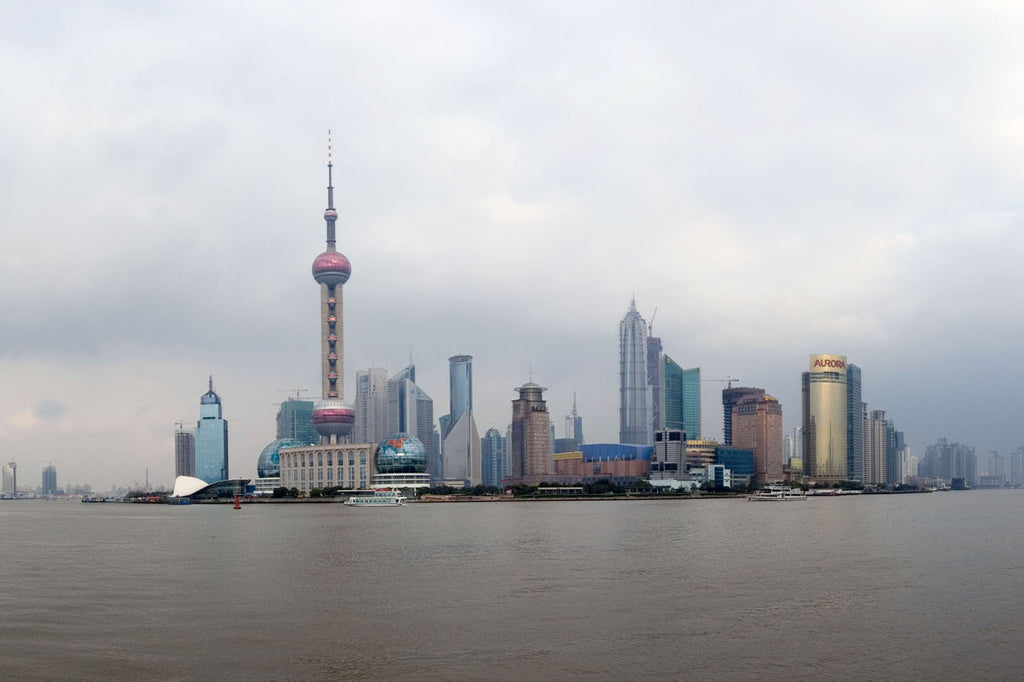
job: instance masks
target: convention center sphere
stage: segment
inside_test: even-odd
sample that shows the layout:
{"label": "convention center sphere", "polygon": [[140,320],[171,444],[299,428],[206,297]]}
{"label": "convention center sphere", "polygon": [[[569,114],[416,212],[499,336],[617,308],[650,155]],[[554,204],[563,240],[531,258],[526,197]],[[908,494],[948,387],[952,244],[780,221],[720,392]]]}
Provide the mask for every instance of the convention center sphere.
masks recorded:
{"label": "convention center sphere", "polygon": [[422,442],[413,435],[406,433],[397,433],[380,443],[375,456],[374,461],[377,473],[382,474],[413,473],[426,473],[426,451]]}
{"label": "convention center sphere", "polygon": [[281,438],[273,441],[266,446],[262,451],[258,459],[257,468],[259,478],[280,477],[280,457],[279,452],[280,448],[300,447],[306,444],[295,439],[289,438]]}

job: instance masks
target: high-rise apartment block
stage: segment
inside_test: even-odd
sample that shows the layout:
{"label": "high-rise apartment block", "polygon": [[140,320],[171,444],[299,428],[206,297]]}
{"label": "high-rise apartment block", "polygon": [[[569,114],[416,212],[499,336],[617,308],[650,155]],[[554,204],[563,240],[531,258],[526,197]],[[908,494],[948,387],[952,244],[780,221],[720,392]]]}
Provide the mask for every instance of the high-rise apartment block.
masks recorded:
{"label": "high-rise apartment block", "polygon": [[651,389],[649,383],[647,364],[648,351],[647,344],[648,326],[635,307],[635,300],[632,300],[628,311],[620,323],[619,329],[620,403],[620,423],[619,438],[621,443],[630,444],[650,445],[653,441],[652,402]]}
{"label": "high-rise apartment block", "polygon": [[802,413],[803,463],[805,475],[815,482],[836,482],[847,478],[847,368],[846,357],[841,355],[817,354],[809,357],[809,371],[802,374]]}
{"label": "high-rise apartment block", "polygon": [[977,459],[975,448],[958,443],[952,443],[942,437],[934,444],[927,446],[925,457],[919,462],[918,475],[924,478],[938,479],[948,485],[956,487],[961,485],[972,486],[977,485]]}
{"label": "high-rise apartment block", "polygon": [[739,448],[747,448],[752,450],[754,455],[754,474],[758,482],[767,483],[783,481],[783,422],[782,407],[778,400],[767,394],[762,397],[746,397],[734,406],[732,418],[732,445]]}
{"label": "high-rise apartment block", "polygon": [[887,449],[887,429],[886,414],[884,410],[872,410],[869,414],[867,430],[868,436],[868,444],[864,470],[864,483],[870,485],[883,485],[887,482],[886,471]]}
{"label": "high-rise apartment block", "polygon": [[195,477],[195,436],[193,431],[179,427],[175,432],[175,477],[184,476]]}
{"label": "high-rise apartment block", "polygon": [[543,394],[544,389],[531,381],[517,388],[519,398],[512,401],[513,411],[511,444],[509,448],[512,467],[512,477],[515,479],[552,474],[552,462],[550,448],[550,420]]}
{"label": "high-rise apartment block", "polygon": [[847,373],[847,479],[853,481],[864,481],[865,457],[866,450],[864,440],[866,429],[864,422],[864,409],[862,403],[862,373],[860,367],[848,363]]}
{"label": "high-rise apartment block", "polygon": [[229,479],[228,453],[228,422],[222,417],[222,406],[220,398],[212,389],[212,375],[209,380],[209,389],[200,399],[200,415],[195,432],[195,477],[211,483]]}

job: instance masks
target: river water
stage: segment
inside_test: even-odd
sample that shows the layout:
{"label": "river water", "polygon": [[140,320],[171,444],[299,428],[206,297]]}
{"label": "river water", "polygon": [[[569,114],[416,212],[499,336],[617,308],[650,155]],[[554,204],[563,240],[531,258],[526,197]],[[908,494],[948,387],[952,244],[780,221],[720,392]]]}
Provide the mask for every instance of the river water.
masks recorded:
{"label": "river water", "polygon": [[1007,490],[817,499],[792,503],[749,503],[741,499],[713,500],[426,504],[387,509],[348,508],[335,504],[192,505],[184,507],[32,501],[0,502],[0,679],[636,679],[640,677],[686,679],[1019,679],[1023,677],[1024,567],[1024,491]]}

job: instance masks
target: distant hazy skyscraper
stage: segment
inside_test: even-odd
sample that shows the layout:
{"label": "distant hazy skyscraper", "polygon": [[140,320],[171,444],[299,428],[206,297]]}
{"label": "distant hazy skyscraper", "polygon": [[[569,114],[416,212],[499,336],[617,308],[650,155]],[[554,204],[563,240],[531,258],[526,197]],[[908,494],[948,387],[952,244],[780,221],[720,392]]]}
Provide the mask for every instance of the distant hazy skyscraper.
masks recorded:
{"label": "distant hazy skyscraper", "polygon": [[647,324],[636,309],[635,300],[631,300],[630,307],[620,324],[619,332],[620,352],[620,443],[650,445],[653,441],[651,413],[651,392],[648,382],[647,359]]}
{"label": "distant hazy skyscraper", "polygon": [[219,397],[212,389],[212,377],[209,378],[209,391],[200,398],[200,416],[195,433],[195,476],[209,483],[225,480],[229,478],[228,457],[228,422],[222,418],[222,405]]}
{"label": "distant hazy skyscraper", "polygon": [[497,429],[492,427],[488,429],[481,441],[481,456],[482,482],[486,485],[500,487],[505,476],[506,443],[505,439]]}
{"label": "distant hazy skyscraper", "polygon": [[388,396],[387,387],[388,383],[387,370],[383,368],[372,368],[357,371],[356,376],[355,421],[354,436],[356,442],[381,443],[396,432],[388,430]]}
{"label": "distant hazy skyscraper", "polygon": [[860,367],[848,363],[847,370],[847,457],[847,479],[853,481],[864,481],[864,450],[863,435],[864,431],[862,403],[862,373]]}
{"label": "distant hazy skyscraper", "polygon": [[571,414],[566,416],[565,421],[565,431],[564,438],[574,440],[578,447],[584,444],[582,421],[582,417],[578,416],[577,409],[576,394],[574,391],[573,398],[573,402]]}
{"label": "distant hazy skyscraper", "polygon": [[175,432],[175,476],[195,476],[195,437],[193,432],[179,427]]}
{"label": "distant hazy skyscraper", "polygon": [[805,474],[815,481],[833,482],[846,479],[847,473],[847,368],[845,356],[823,354],[810,356],[809,371],[802,374],[802,396],[803,464]]}
{"label": "distant hazy skyscraper", "polygon": [[552,472],[550,445],[549,416],[543,396],[544,389],[532,381],[517,388],[520,397],[513,401],[512,441],[509,448],[512,465],[512,476],[516,478],[538,475],[546,475]]}
{"label": "distant hazy skyscraper", "polygon": [[0,464],[0,470],[2,470],[2,483],[0,483],[0,494],[14,496],[15,488],[14,477],[15,479],[15,465],[13,463],[8,463]]}
{"label": "distant hazy skyscraper", "polygon": [[57,476],[55,467],[52,463],[42,469],[42,494],[47,495],[54,495],[58,493],[57,482]]}

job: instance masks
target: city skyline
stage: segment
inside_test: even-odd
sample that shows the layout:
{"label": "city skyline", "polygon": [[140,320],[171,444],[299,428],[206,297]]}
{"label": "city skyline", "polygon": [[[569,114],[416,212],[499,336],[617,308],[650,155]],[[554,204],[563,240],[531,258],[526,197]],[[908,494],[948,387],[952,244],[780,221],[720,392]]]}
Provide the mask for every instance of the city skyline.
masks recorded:
{"label": "city skyline", "polygon": [[[212,372],[231,423],[231,473],[254,478],[257,456],[273,436],[279,389],[300,385],[321,398],[315,339],[319,309],[309,282],[309,259],[323,248],[324,133],[334,129],[334,181],[343,248],[358,269],[345,301],[345,400],[352,402],[355,370],[384,366],[392,376],[415,357],[419,387],[447,406],[448,356],[465,351],[474,357],[474,413],[479,430],[505,430],[516,388],[531,370],[553,415],[567,414],[575,392],[589,443],[617,442],[617,324],[631,297],[670,353],[683,367],[700,367],[704,381],[738,377],[736,385],[761,387],[782,402],[785,434],[800,424],[800,376],[809,353],[842,353],[863,370],[862,401],[893,416],[916,457],[939,438],[1007,455],[1024,441],[1001,396],[1024,377],[1024,367],[1010,350],[1024,291],[1021,191],[1024,177],[1016,72],[1024,66],[1024,9],[936,6],[926,16],[881,4],[833,7],[710,7],[697,14],[664,5],[452,8],[406,5],[401,21],[385,10],[253,7],[241,17],[216,4],[202,12],[96,4],[71,7],[56,20],[43,8],[21,6],[5,17],[6,85],[20,96],[4,113],[2,284],[12,295],[0,303],[0,439],[29,482],[52,459],[63,484],[88,481],[97,491],[145,479],[168,486],[173,480],[174,423],[194,421],[196,386]],[[720,382],[702,384],[702,436],[722,438]],[[211,39],[184,49],[196,25]]]}

